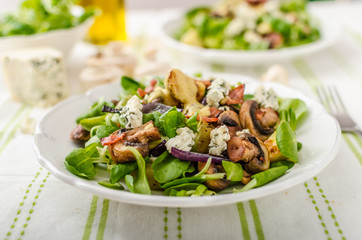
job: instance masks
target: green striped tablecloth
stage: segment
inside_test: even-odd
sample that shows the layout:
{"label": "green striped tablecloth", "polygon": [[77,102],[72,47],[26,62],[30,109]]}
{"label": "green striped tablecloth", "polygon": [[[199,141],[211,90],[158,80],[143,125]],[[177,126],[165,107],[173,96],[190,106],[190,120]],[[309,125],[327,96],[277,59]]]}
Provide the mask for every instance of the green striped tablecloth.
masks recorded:
{"label": "green striped tablecloth", "polygon": [[[315,177],[286,191],[255,200],[219,207],[194,209],[174,208],[155,208],[125,204],[101,198],[74,188],[58,180],[38,164],[32,149],[32,136],[22,134],[19,130],[22,121],[29,116],[38,118],[46,111],[21,105],[5,99],[0,106],[0,204],[1,208],[0,223],[0,239],[181,239],[276,239],[362,239],[362,138],[354,134],[343,134],[344,141],[339,152],[334,161]],[[359,25],[362,19],[362,5],[357,3],[334,6],[330,2],[325,9],[334,17],[340,18],[344,25],[343,35],[336,45],[324,52],[283,63],[290,75],[290,85],[311,97],[316,98],[314,87],[316,83],[333,83],[339,88],[343,98],[352,116],[362,127],[362,64],[362,29]],[[261,66],[233,69],[219,65],[207,65],[180,58],[175,53],[174,66],[191,71],[218,71],[238,73],[259,77],[267,66]],[[144,13],[130,13],[130,22],[137,23],[132,30],[155,23],[145,17],[157,18],[155,13]]]}

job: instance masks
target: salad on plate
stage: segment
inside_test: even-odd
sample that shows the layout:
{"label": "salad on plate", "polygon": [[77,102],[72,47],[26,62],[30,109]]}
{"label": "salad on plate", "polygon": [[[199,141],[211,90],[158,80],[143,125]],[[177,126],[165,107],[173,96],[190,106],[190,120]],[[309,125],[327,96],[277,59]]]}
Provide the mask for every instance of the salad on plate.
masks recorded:
{"label": "salad on plate", "polygon": [[175,33],[174,37],[181,42],[187,44],[203,48],[221,49],[230,50],[258,50],[277,49],[296,46],[317,41],[320,37],[320,31],[318,25],[312,17],[307,11],[305,0],[278,1],[266,0],[222,0],[220,3],[212,7],[199,7],[191,9],[185,14],[183,23],[181,28]]}
{"label": "salad on plate", "polygon": [[[232,85],[222,78],[212,78],[206,79],[201,76],[189,76],[178,69],[171,69],[166,78],[156,77],[151,79],[147,87],[142,83],[125,76],[120,80],[123,91],[118,98],[108,102],[100,99],[76,119],[77,125],[71,133],[72,140],[83,147],[71,151],[65,158],[65,166],[72,173],[85,179],[97,179],[98,183],[104,187],[143,194],[163,194],[169,196],[206,196],[229,192],[240,192],[262,186],[282,176],[299,161],[298,151],[302,148],[302,144],[297,141],[295,131],[308,112],[306,104],[300,99],[278,97],[272,89],[261,86],[252,94],[243,94],[248,85],[241,83]],[[107,169],[108,177],[96,176],[99,169]]]}

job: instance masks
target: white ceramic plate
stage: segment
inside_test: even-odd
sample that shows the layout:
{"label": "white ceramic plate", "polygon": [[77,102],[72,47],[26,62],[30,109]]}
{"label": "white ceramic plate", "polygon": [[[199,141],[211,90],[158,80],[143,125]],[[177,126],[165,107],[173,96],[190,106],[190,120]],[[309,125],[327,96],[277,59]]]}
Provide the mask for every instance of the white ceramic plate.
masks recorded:
{"label": "white ceramic plate", "polygon": [[[155,195],[145,195],[110,189],[98,185],[97,181],[108,179],[107,172],[98,169],[96,179],[92,180],[85,180],[74,175],[65,168],[64,159],[69,152],[77,147],[70,139],[70,132],[75,126],[76,117],[90,107],[92,103],[102,96],[107,100],[115,99],[121,91],[119,84],[111,84],[102,86],[90,91],[86,95],[76,96],[62,102],[54,107],[38,124],[34,141],[34,148],[39,162],[56,177],[65,182],[78,188],[100,196],[122,202],[149,206],[188,207],[204,207],[228,204],[258,198],[282,191],[303,182],[319,173],[322,169],[330,163],[335,156],[339,148],[341,140],[340,128],[335,119],[328,115],[320,104],[308,98],[297,91],[278,84],[265,84],[266,88],[273,87],[279,96],[299,98],[305,101],[309,109],[309,114],[306,120],[297,130],[297,140],[303,143],[303,147],[300,153],[300,162],[278,179],[264,186],[241,193],[228,193],[204,197],[172,197],[164,196],[159,193]],[[233,83],[241,81],[246,83],[246,93],[252,93],[259,84],[246,76],[223,74],[212,74],[216,76],[223,77]]]}
{"label": "white ceramic plate", "polygon": [[176,40],[173,36],[177,30],[181,28],[183,21],[183,15],[178,15],[172,18],[165,19],[161,27],[160,32],[161,39],[170,51],[176,52],[180,55],[187,55],[187,57],[199,60],[204,62],[215,63],[232,66],[237,66],[259,64],[266,64],[277,63],[284,60],[298,57],[314,53],[332,46],[340,34],[340,25],[335,21],[329,17],[329,18],[320,13],[312,14],[318,17],[320,24],[321,37],[318,41],[311,43],[293,47],[279,49],[263,50],[231,50],[211,49],[207,49],[182,43]]}

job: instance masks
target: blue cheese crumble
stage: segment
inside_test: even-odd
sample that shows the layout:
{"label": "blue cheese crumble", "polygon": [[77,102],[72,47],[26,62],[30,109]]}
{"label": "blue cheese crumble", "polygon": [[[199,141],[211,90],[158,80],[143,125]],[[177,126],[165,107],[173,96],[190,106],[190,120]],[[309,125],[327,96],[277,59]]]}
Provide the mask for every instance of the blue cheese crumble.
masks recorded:
{"label": "blue cheese crumble", "polygon": [[269,88],[267,91],[263,85],[259,86],[255,92],[254,97],[256,101],[266,108],[270,107],[275,110],[278,110],[279,107],[277,95],[276,94],[272,88]]}
{"label": "blue cheese crumble", "polygon": [[219,107],[220,105],[220,101],[226,97],[229,93],[230,88],[230,84],[223,79],[219,78],[218,78],[213,81],[208,89],[208,91],[206,97],[206,101],[208,106],[213,107]]}
{"label": "blue cheese crumble", "polygon": [[125,107],[123,107],[121,113],[120,111],[121,116],[125,121],[125,128],[130,129],[132,129],[140,126],[143,124],[142,119],[143,119],[142,110],[143,106],[140,101],[140,99],[136,96],[132,96],[128,101]]}
{"label": "blue cheese crumble", "polygon": [[166,147],[169,152],[171,152],[171,148],[174,147],[180,150],[186,151],[190,151],[194,145],[195,143],[195,134],[191,129],[187,127],[183,127],[176,130],[177,136],[174,137],[170,139],[166,142]]}
{"label": "blue cheese crumble", "polygon": [[238,137],[245,133],[250,134],[250,130],[248,129],[244,129],[240,131],[238,131],[236,132],[236,136],[238,136]]}
{"label": "blue cheese crumble", "polygon": [[228,128],[224,125],[211,131],[210,136],[211,140],[209,146],[209,153],[213,155],[222,155],[222,152],[226,150],[227,148],[227,141],[230,140],[230,136]]}

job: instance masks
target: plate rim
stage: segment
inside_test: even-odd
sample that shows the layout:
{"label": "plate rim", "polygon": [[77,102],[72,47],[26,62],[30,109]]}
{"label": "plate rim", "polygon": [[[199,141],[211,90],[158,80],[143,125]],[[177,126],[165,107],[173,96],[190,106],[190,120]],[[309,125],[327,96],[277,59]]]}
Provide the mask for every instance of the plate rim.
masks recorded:
{"label": "plate rim", "polygon": [[[89,101],[93,93],[102,89],[106,89],[119,84],[117,83],[110,83],[92,89],[81,95],[75,95],[57,104],[46,113],[38,123],[36,127],[36,133],[33,140],[33,148],[37,158],[38,162],[57,178],[66,183],[84,191],[121,202],[132,204],[155,207],[182,207],[187,208],[219,206],[229,204],[260,198],[280,192],[293,187],[315,176],[334,160],[339,150],[341,143],[341,131],[338,122],[330,115],[326,112],[318,102],[308,97],[300,91],[291,88],[280,84],[271,84],[298,92],[302,96],[315,104],[319,105],[322,109],[321,114],[334,122],[335,132],[335,139],[331,147],[331,151],[325,153],[320,157],[318,167],[312,168],[308,172],[304,172],[304,174],[293,177],[292,182],[281,182],[274,185],[268,185],[260,188],[252,189],[246,192],[225,194],[213,196],[204,196],[195,198],[185,197],[172,197],[160,195],[145,195],[133,193],[125,191],[114,190],[99,186],[95,187],[87,182],[83,179],[76,176],[67,174],[56,166],[52,161],[47,159],[41,152],[37,144],[39,138],[47,135],[42,129],[43,123],[50,117],[52,113],[78,99],[88,98]],[[246,77],[246,79],[250,79],[257,84],[261,84],[246,75],[225,73],[207,73],[210,75],[223,75],[229,77]]]}

